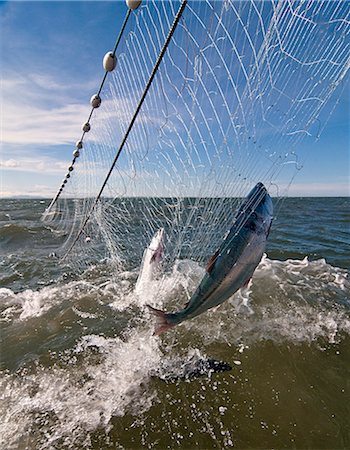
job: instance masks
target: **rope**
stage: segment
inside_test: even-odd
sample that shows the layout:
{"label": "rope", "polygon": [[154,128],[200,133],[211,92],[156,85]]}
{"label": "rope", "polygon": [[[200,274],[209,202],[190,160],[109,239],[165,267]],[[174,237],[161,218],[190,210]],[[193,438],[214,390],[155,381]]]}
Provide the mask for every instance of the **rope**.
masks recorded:
{"label": "rope", "polygon": [[146,97],[150,87],[156,74],[178,24],[180,20],[187,3],[187,0],[183,0],[175,17],[174,20],[164,44],[159,54],[150,76],[137,107],[122,141],[120,145],[113,161],[99,192],[76,237],[66,253],[62,259],[63,261],[71,251],[83,232],[86,225],[101,196],[113,170],[120,155],[126,142],[140,110]]}
{"label": "rope", "polygon": [[[126,14],[120,31],[118,36],[112,53],[114,57],[127,24],[129,18],[131,13],[131,9],[128,9],[127,13]],[[46,211],[47,212],[49,212],[52,207],[56,202],[60,196],[61,192],[62,192],[61,188],[60,188],[53,200],[51,202]],[[106,79],[109,71],[105,71],[105,73],[99,87],[97,94],[97,96],[99,96],[103,88]],[[92,108],[86,123],[89,123],[93,114],[95,108]],[[81,137],[80,141],[83,141],[86,132],[84,131]],[[75,157],[72,164],[72,166],[75,162]]]}

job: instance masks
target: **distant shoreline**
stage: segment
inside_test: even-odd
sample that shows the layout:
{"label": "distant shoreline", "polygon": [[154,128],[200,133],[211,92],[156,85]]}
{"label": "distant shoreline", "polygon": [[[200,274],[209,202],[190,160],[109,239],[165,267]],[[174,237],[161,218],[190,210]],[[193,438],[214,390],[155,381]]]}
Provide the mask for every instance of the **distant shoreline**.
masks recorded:
{"label": "distant shoreline", "polygon": [[[282,197],[272,196],[272,198],[280,198],[297,199],[306,198],[304,199],[315,198],[320,198],[318,199],[327,198],[342,198],[346,199],[350,198],[350,194],[346,196],[342,195],[339,196],[335,195],[324,196],[326,195],[314,196],[296,196],[298,195]],[[158,196],[160,197],[152,196],[137,196],[133,197],[117,197],[123,199],[140,198],[138,199],[145,198],[156,198],[163,199],[186,198],[192,199],[196,198],[204,198],[202,199],[211,198],[240,198],[238,197],[191,197],[193,196],[185,197],[166,197]],[[53,197],[42,197],[20,196],[16,196],[14,197],[0,197],[0,201],[3,200],[46,200],[51,201]],[[65,198],[65,200],[81,200],[89,198],[93,199],[96,197],[72,197],[70,198]],[[103,199],[109,200],[113,200],[113,197],[103,197]]]}

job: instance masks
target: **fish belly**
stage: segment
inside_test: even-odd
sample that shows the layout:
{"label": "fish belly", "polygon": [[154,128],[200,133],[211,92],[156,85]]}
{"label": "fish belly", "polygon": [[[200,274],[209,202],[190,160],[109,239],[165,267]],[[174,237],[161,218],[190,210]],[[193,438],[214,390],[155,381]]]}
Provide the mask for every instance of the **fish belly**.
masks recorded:
{"label": "fish belly", "polygon": [[247,264],[238,262],[235,265],[224,279],[220,285],[207,299],[204,305],[205,309],[210,309],[221,304],[230,297],[242,287],[252,276],[257,265],[258,265],[259,261],[255,264]]}
{"label": "fish belly", "polygon": [[[190,303],[189,308],[182,311],[183,321],[197,316],[209,309],[218,306],[230,297],[244,285],[252,276],[261,259],[265,249],[266,239],[257,236],[253,236],[249,243],[244,249],[239,257],[229,270],[225,270],[227,267],[227,261],[224,260],[211,276],[207,274],[205,279],[201,284],[200,289]],[[219,271],[225,272],[227,274],[220,279]]]}
{"label": "fish belly", "polygon": [[136,283],[135,290],[136,293],[141,293],[144,287],[150,283],[155,277],[159,269],[160,262],[156,259],[152,259],[154,252],[148,248],[144,252],[143,258],[141,264],[139,276]]}

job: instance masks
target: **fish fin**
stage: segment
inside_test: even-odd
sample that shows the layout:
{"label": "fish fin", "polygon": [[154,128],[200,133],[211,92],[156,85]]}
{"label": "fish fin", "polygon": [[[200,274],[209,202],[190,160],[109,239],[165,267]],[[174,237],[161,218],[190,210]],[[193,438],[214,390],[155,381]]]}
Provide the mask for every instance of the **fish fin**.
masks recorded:
{"label": "fish fin", "polygon": [[153,334],[158,336],[162,333],[175,326],[175,324],[170,322],[168,316],[168,314],[161,310],[154,308],[150,305],[146,305],[150,310],[154,316],[155,316],[157,321],[156,326],[156,328]]}
{"label": "fish fin", "polygon": [[272,220],[269,226],[268,230],[266,234],[266,238],[268,238],[271,230],[272,222]]}
{"label": "fish fin", "polygon": [[183,307],[183,309],[186,309],[189,305],[190,301],[189,301],[185,303]]}
{"label": "fish fin", "polygon": [[242,286],[242,288],[247,288],[251,280],[251,278],[249,278]]}
{"label": "fish fin", "polygon": [[210,274],[213,269],[217,259],[220,253],[220,252],[218,249],[210,258],[207,263],[206,270]]}

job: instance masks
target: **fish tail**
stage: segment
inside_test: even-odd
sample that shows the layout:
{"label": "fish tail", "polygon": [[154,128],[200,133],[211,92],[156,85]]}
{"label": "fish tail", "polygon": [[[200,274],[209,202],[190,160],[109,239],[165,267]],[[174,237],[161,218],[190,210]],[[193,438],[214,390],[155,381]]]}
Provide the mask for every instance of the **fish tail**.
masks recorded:
{"label": "fish tail", "polygon": [[176,322],[171,321],[170,317],[173,315],[171,314],[166,313],[163,311],[155,308],[149,305],[146,305],[150,310],[157,320],[155,329],[154,334],[158,336],[162,333],[175,326]]}

